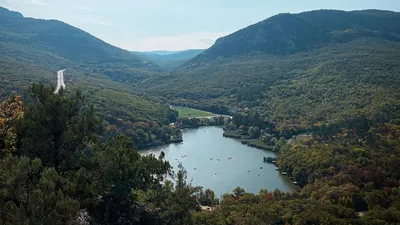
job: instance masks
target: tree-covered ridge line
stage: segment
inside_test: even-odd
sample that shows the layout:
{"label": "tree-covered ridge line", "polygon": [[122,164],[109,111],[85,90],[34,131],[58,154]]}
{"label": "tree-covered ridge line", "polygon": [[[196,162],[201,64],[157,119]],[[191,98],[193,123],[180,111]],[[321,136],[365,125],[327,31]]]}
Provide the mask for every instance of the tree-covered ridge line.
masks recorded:
{"label": "tree-covered ridge line", "polygon": [[79,29],[62,22],[54,20],[46,20],[27,18],[16,12],[0,7],[0,17],[2,21],[0,25],[0,49],[2,53],[0,57],[0,79],[7,85],[0,87],[0,99],[4,99],[11,91],[21,91],[34,82],[40,82],[53,83],[50,71],[56,71],[62,68],[69,68],[72,73],[72,78],[78,83],[87,83],[91,86],[99,86],[132,92],[132,88],[126,82],[136,82],[160,73],[160,68],[154,64],[145,61],[131,52],[113,46]]}
{"label": "tree-covered ridge line", "polygon": [[397,22],[400,18],[400,13],[396,12],[379,10],[341,11],[337,10],[316,10],[294,14],[286,13],[279,14],[257,23],[244,28],[224,37],[219,38],[214,45],[187,63],[186,66],[195,67],[203,61],[209,62],[220,57],[229,57],[255,52],[260,52],[273,55],[288,55],[313,49],[323,47],[332,43],[345,43],[360,37],[370,37],[399,42],[400,27]]}
{"label": "tree-covered ridge line", "polygon": [[130,52],[111,45],[95,37],[84,31],[63,22],[55,20],[48,20],[29,18],[22,16],[13,16],[18,12],[13,12],[1,7],[0,7],[2,23],[0,26],[0,45],[3,50],[3,55],[12,58],[17,58],[22,60],[33,61],[37,64],[46,64],[50,66],[57,66],[66,67],[72,64],[90,64],[95,63],[99,64],[107,62],[112,63],[127,63],[145,66],[137,56]]}
{"label": "tree-covered ridge line", "polygon": [[134,51],[135,55],[136,54],[144,60],[147,60],[152,62],[158,65],[165,70],[169,71],[175,69],[188,61],[197,55],[201,53],[205,49],[190,49],[186,50],[180,51],[175,52],[175,51],[170,52],[168,51],[142,52],[138,52]]}

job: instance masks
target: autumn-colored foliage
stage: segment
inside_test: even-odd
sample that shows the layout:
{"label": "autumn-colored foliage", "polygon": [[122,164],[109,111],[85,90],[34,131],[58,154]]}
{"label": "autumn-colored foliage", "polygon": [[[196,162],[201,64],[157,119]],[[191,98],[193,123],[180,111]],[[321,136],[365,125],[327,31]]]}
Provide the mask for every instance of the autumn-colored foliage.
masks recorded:
{"label": "autumn-colored foliage", "polygon": [[13,98],[9,97],[5,102],[0,103],[0,150],[7,152],[11,152],[15,151],[16,137],[16,124],[19,119],[23,117],[24,113],[21,96],[18,95]]}

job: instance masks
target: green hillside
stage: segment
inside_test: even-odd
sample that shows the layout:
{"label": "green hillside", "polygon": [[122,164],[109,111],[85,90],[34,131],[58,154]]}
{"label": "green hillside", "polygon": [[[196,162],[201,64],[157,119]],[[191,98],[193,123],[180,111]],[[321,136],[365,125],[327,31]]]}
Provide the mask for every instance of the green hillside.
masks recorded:
{"label": "green hillside", "polygon": [[[398,115],[400,107],[399,95],[400,81],[400,43],[396,37],[400,34],[398,20],[400,13],[381,11],[340,12],[336,11],[318,11],[292,15],[284,15],[276,16],[227,36],[222,39],[178,70],[167,75],[148,80],[140,85],[149,94],[162,96],[167,100],[175,104],[208,110],[218,113],[228,113],[242,112],[246,107],[259,113],[262,120],[273,122],[281,130],[294,128],[298,130],[310,129],[314,127],[338,125],[358,117],[374,120],[387,120]],[[269,48],[259,48],[255,45],[245,50],[237,49],[239,54],[227,53],[236,47],[246,45],[240,41],[252,42],[258,41],[266,46],[279,46],[268,36],[259,36],[254,30],[259,31],[266,27],[262,32],[266,34],[277,35],[271,27],[287,27],[295,37],[301,37],[296,34],[297,25],[286,20],[300,18],[313,26],[321,25],[323,16],[329,34],[338,37],[342,37],[340,41],[311,36],[307,36],[307,40],[322,44],[301,49],[283,54],[272,54]],[[362,25],[365,32],[380,34],[372,37],[361,34],[353,28]],[[342,20],[332,21],[338,15],[349,15],[354,21]],[[367,23],[367,18],[378,18],[372,23]],[[230,47],[230,39],[236,43]],[[240,37],[248,39],[235,39]]]}
{"label": "green hillside", "polygon": [[159,67],[149,62],[145,62],[133,53],[113,46],[95,37],[84,31],[60,21],[36,19],[23,17],[22,15],[0,7],[0,17],[2,21],[0,25],[0,49],[2,53],[0,58],[6,60],[12,60],[29,64],[33,64],[52,69],[67,68],[79,69],[80,67],[89,68],[98,72],[103,72],[108,71],[107,75],[111,79],[119,81],[118,73],[114,74],[109,70],[117,68],[121,71],[127,70],[135,76],[140,76],[143,70],[160,71]]}
{"label": "green hillside", "polygon": [[[117,48],[102,41],[81,30],[59,21],[27,18],[16,12],[12,12],[0,7],[0,49],[1,53],[0,58],[0,101],[4,99],[11,94],[22,94],[26,97],[25,89],[33,83],[43,83],[47,85],[55,86],[57,82],[56,72],[60,69],[69,68],[65,73],[66,92],[73,93],[79,87],[88,98],[89,102],[97,107],[99,115],[107,119],[110,134],[119,134],[127,131],[135,139],[136,145],[140,148],[152,143],[158,143],[169,142],[165,135],[169,132],[173,132],[168,127],[169,123],[176,118],[176,112],[172,111],[168,105],[159,104],[134,94],[135,90],[126,83],[142,80],[152,76],[156,76],[159,69],[156,65],[144,62],[134,54],[128,51]],[[140,129],[143,137],[139,138],[135,131]],[[164,127],[163,132],[159,130]]]}
{"label": "green hillside", "polygon": [[308,50],[322,47],[334,43],[340,43],[347,42],[360,37],[373,37],[395,41],[400,41],[400,28],[397,22],[400,18],[400,14],[395,12],[376,10],[350,11],[352,12],[332,10],[319,10],[297,14],[279,14],[235,32],[225,37],[219,38],[213,46],[205,51],[187,64],[191,65],[202,60],[206,61],[220,57],[228,57],[236,55],[244,54],[255,51],[275,55],[287,55]]}

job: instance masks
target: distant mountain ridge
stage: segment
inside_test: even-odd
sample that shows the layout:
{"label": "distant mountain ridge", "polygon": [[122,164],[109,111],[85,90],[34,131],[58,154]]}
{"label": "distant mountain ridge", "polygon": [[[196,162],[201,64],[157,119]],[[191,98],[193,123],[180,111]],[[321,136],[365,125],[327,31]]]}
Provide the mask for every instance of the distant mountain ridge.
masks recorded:
{"label": "distant mountain ridge", "polygon": [[166,69],[171,69],[176,68],[182,65],[191,59],[199,54],[205,50],[203,49],[187,49],[189,50],[175,51],[160,51],[138,52],[133,52],[136,54],[140,56],[145,60],[149,60],[157,64]]}
{"label": "distant mountain ridge", "polygon": [[176,51],[160,50],[156,50],[154,51],[143,51],[139,53],[146,53],[160,55],[168,55],[180,52],[182,51]]}
{"label": "distant mountain ridge", "polygon": [[9,10],[5,8],[1,7],[0,8],[0,17],[16,17],[21,18],[24,16],[21,13]]}
{"label": "distant mountain ridge", "polygon": [[189,64],[204,60],[210,60],[220,57],[227,57],[254,52],[259,52],[276,55],[285,55],[308,50],[331,43],[340,43],[347,42],[353,39],[361,36],[368,37],[377,37],[396,42],[400,41],[400,13],[390,11],[374,10],[351,11],[325,10],[318,10],[296,14],[279,14],[265,20],[242,29],[227,36],[218,39],[214,45],[193,59]]}

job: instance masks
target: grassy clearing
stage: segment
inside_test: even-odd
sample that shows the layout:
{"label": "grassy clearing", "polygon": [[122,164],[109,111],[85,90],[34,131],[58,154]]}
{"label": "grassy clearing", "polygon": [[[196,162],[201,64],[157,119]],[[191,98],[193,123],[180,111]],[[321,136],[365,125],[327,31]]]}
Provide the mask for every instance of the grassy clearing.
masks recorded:
{"label": "grassy clearing", "polygon": [[179,117],[182,118],[196,117],[200,117],[215,116],[215,114],[208,112],[195,109],[191,108],[189,108],[175,107],[175,111],[176,109],[179,113]]}

